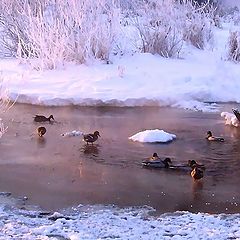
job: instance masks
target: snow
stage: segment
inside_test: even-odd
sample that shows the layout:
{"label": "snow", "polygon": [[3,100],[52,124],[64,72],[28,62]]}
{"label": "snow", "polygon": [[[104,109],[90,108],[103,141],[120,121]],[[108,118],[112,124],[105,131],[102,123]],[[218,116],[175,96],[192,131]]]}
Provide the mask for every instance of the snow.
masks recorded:
{"label": "snow", "polygon": [[239,126],[239,122],[235,115],[232,113],[226,112],[222,112],[221,115],[222,118],[223,116],[225,120],[225,124],[228,125],[237,127]]}
{"label": "snow", "polygon": [[226,44],[229,34],[229,27],[226,26],[221,29],[215,29],[215,43],[213,49],[205,50],[200,50],[188,45],[184,47],[184,59],[167,59],[159,56],[146,53],[126,54],[122,56],[112,56],[109,64],[100,61],[96,61],[83,65],[77,65],[73,63],[67,63],[58,69],[41,71],[42,70],[31,69],[27,63],[24,63],[17,59],[1,59],[0,63],[1,77],[5,85],[9,90],[10,98],[19,102],[43,105],[67,105],[100,106],[104,105],[119,106],[169,106],[195,110],[208,111],[218,111],[218,102],[235,102],[240,103],[240,83],[239,79],[240,71],[239,65],[225,60],[227,52]]}
{"label": "snow", "polygon": [[211,214],[183,212],[167,213],[156,216],[149,215],[155,210],[146,206],[142,207],[120,208],[115,206],[89,205],[81,205],[69,209],[65,209],[60,212],[54,212],[54,213],[42,211],[32,206],[25,205],[25,209],[21,209],[15,206],[19,201],[10,197],[9,194],[1,194],[0,221],[0,239],[89,239],[113,239],[117,238],[124,239],[180,239],[184,238],[197,239],[238,239],[240,236],[240,214]]}
{"label": "snow", "polygon": [[73,131],[60,134],[62,135],[60,136],[66,137],[81,136],[85,135],[84,134],[84,133],[78,130],[73,130]]}
{"label": "snow", "polygon": [[147,130],[139,132],[128,138],[131,140],[141,142],[145,142],[152,143],[157,142],[162,143],[169,142],[175,139],[176,137],[176,135],[169,133],[168,133],[163,130],[156,129],[154,130]]}
{"label": "snow", "polygon": [[114,206],[85,206],[79,205],[78,207],[66,210],[62,213],[45,213],[38,210],[34,210],[30,211],[13,208],[3,207],[0,210],[0,239],[69,239],[73,240],[82,239],[126,239],[216,239],[240,239],[240,218],[239,214],[225,215],[226,214],[215,215],[200,213],[179,212],[162,214],[156,218],[148,214],[154,210],[148,207],[136,208],[138,207],[120,209]]}

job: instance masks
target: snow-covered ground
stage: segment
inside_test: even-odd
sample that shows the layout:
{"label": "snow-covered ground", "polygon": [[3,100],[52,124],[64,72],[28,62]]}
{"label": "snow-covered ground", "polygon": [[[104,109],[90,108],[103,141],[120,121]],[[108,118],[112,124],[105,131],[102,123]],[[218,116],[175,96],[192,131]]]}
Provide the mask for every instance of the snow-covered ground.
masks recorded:
{"label": "snow-covered ground", "polygon": [[16,59],[0,59],[0,70],[2,79],[9,90],[10,98],[19,102],[46,105],[66,105],[70,104],[85,105],[140,106],[146,105],[171,106],[195,110],[212,111],[217,110],[217,104],[209,104],[216,102],[240,102],[240,83],[239,79],[240,73],[240,69],[239,65],[225,60],[227,52],[226,46],[229,33],[230,25],[224,25],[223,29],[215,29],[215,39],[214,48],[209,50],[201,50],[185,45],[184,52],[185,50],[184,59],[167,59],[157,55],[138,53],[133,55],[113,56],[109,65],[102,62],[92,62],[87,65],[77,65],[69,63],[62,67],[54,70],[40,71],[34,70]]}
{"label": "snow-covered ground", "polygon": [[53,213],[42,212],[38,210],[31,211],[27,210],[20,210],[16,208],[4,206],[0,207],[0,239],[69,239],[73,240],[94,239],[240,239],[240,218],[239,214],[227,215],[223,214],[217,215],[204,214],[200,213],[196,214],[187,212],[182,212],[168,213],[155,217],[148,215],[153,210],[147,207],[120,209],[113,206],[80,206],[64,211],[61,213]]}

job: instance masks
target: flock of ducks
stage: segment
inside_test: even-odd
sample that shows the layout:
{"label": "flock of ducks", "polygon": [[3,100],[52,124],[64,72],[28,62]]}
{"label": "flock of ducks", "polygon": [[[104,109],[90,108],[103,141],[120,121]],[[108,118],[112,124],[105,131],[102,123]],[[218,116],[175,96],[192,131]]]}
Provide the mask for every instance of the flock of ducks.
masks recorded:
{"label": "flock of ducks", "polygon": [[[157,153],[153,153],[152,157],[146,160],[142,161],[142,165],[143,167],[152,168],[165,168],[163,169],[185,170],[190,171],[190,174],[193,179],[196,180],[202,179],[204,175],[205,166],[202,164],[197,163],[195,160],[190,160],[184,165],[172,165],[172,163],[171,159],[167,157],[163,160],[159,157]],[[91,143],[92,145],[100,136],[99,130],[94,132],[95,133],[83,134],[83,139],[87,144]],[[35,115],[34,120],[36,122],[47,122],[51,123],[51,120],[55,121],[53,115],[46,117],[42,115]],[[224,138],[220,137],[213,136],[212,132],[208,130],[206,137],[207,140],[210,141],[220,142],[224,142]],[[39,137],[43,137],[43,136],[47,131],[45,127],[40,125],[37,129],[37,133]],[[238,120],[240,121],[240,114],[238,110],[234,109],[233,108],[233,112]]]}
{"label": "flock of ducks", "polygon": [[[92,143],[92,144],[97,140],[100,135],[99,131],[95,131],[94,133],[84,134],[83,135],[83,139],[88,145],[88,143]],[[48,117],[46,117],[42,115],[36,115],[35,114],[34,121],[39,123],[40,122],[47,122],[52,123],[51,119],[52,120],[55,121],[55,120],[52,114]],[[43,126],[39,126],[37,129],[37,133],[39,137],[43,137],[43,136],[47,131],[45,127]]]}
{"label": "flock of ducks", "polygon": [[[142,161],[142,165],[143,167],[152,168],[160,168],[176,170],[182,170],[189,171],[191,176],[194,180],[199,180],[203,178],[205,169],[205,166],[202,164],[197,163],[195,160],[190,160],[184,165],[172,165],[172,162],[170,158],[168,158],[168,157],[163,160],[159,157],[157,153],[153,153],[152,157],[149,158],[149,159]],[[208,131],[206,137],[207,140],[210,141],[220,142],[224,142],[224,138],[220,137],[213,136],[212,132],[210,131]]]}
{"label": "flock of ducks", "polygon": [[[147,160],[142,161],[142,165],[145,167],[150,168],[160,168],[178,170],[185,170],[189,171],[191,176],[194,180],[198,180],[203,178],[204,174],[205,167],[203,164],[199,164],[194,160],[190,160],[184,165],[172,165],[172,162],[170,158],[165,158],[164,160],[160,159],[160,158],[157,153],[153,153],[152,157],[151,157]],[[208,141],[220,142],[224,142],[224,138],[220,137],[213,136],[212,132],[208,130],[206,137]],[[240,122],[240,112],[236,109],[232,109],[233,112],[239,122]]]}

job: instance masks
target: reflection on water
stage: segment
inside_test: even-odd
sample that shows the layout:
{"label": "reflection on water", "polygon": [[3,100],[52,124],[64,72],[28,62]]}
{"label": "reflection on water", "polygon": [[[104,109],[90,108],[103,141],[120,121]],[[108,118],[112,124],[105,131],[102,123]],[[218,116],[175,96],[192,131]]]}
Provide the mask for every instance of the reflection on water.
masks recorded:
{"label": "reflection on water", "polygon": [[94,145],[86,144],[81,148],[81,151],[85,154],[91,154],[95,156],[97,156],[99,154],[99,150],[98,145]]}
{"label": "reflection on water", "polygon": [[192,183],[192,192],[193,200],[196,201],[201,201],[202,199],[203,185],[203,183],[204,185],[203,180],[197,181],[193,180]]}
{"label": "reflection on water", "polygon": [[37,142],[38,146],[42,148],[45,147],[47,141],[45,137],[37,137]]}
{"label": "reflection on water", "polygon": [[[50,108],[18,104],[8,112],[5,121],[9,127],[8,131],[1,140],[0,149],[1,153],[0,186],[0,191],[11,191],[17,196],[28,195],[30,203],[38,204],[47,209],[55,209],[80,204],[116,204],[120,206],[150,205],[160,212],[164,212],[180,210],[215,212],[240,212],[240,193],[239,189],[240,173],[240,129],[233,128],[225,125],[219,114],[211,113],[191,112],[177,109],[159,108],[99,108],[55,107]],[[188,171],[152,170],[142,168],[141,161],[150,156],[156,151],[160,157],[170,157],[174,165],[187,163],[190,158],[207,166],[202,181],[193,181]],[[145,144],[129,141],[128,137],[142,130],[159,128],[177,135],[177,140],[169,144]],[[53,124],[46,123],[47,133],[43,138],[29,137],[37,128],[32,118],[37,112],[45,115],[53,114],[57,122]],[[97,128],[102,136],[93,145],[84,143],[81,136],[69,137],[62,137],[60,134],[74,130],[85,132],[94,132]],[[210,129],[214,134],[225,138],[225,143],[207,142],[204,134]]]}

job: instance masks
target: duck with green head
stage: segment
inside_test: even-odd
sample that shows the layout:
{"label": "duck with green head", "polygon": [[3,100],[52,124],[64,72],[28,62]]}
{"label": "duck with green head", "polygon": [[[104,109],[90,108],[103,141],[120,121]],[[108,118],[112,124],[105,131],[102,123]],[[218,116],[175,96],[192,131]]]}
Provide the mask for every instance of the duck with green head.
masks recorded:
{"label": "duck with green head", "polygon": [[152,157],[151,157],[147,160],[142,161],[142,166],[146,167],[155,168],[169,168],[171,163],[172,163],[171,159],[169,158],[168,157],[163,160],[161,160],[157,153],[153,153]]}

